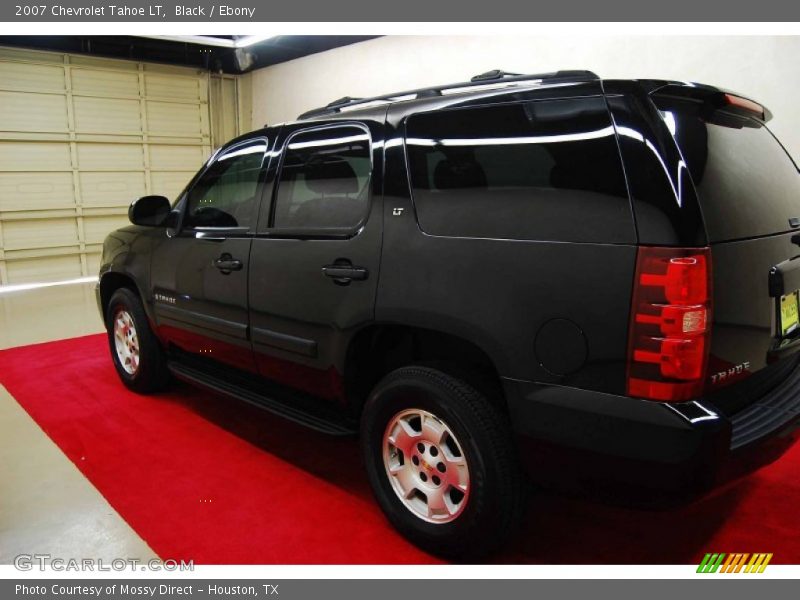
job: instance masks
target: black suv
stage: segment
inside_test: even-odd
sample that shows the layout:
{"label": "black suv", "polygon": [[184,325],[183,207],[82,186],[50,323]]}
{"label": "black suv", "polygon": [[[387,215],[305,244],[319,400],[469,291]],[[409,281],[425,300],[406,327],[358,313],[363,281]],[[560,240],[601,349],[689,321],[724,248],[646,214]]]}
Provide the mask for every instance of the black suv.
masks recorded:
{"label": "black suv", "polygon": [[800,276],[800,179],[796,165],[766,125],[771,113],[755,101],[706,85],[654,80],[602,80],[587,70],[525,76],[495,71],[467,82],[364,99],[344,98],[290,122],[240,136],[217,151],[171,206],[165,197],[147,196],[130,205],[131,225],[110,234],[104,244],[98,296],[116,369],[127,387],[145,393],[162,389],[170,375],[252,403],[323,432],[359,435],[367,474],[382,509],[397,528],[421,547],[446,556],[472,559],[497,547],[515,527],[523,506],[522,468],[537,480],[630,489],[678,490],[702,488],[747,464],[773,459],[788,447],[800,409],[798,294]]}

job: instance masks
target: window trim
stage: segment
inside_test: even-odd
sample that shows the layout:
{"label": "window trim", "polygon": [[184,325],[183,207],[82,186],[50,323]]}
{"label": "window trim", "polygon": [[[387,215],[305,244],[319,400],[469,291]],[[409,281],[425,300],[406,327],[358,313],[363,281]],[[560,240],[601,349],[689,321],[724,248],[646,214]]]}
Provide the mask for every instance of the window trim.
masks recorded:
{"label": "window trim", "polygon": [[[267,136],[259,135],[224,146],[218,149],[211,155],[206,163],[195,176],[176,202],[177,205],[182,198],[186,199],[181,214],[178,228],[178,235],[186,234],[199,238],[228,237],[239,237],[253,235],[257,225],[258,217],[263,199],[265,184],[265,177],[269,164],[268,158],[270,154],[269,140]],[[259,141],[263,141],[265,146],[257,184],[256,194],[258,209],[254,215],[254,220],[248,227],[193,227],[185,224],[190,204],[189,199],[192,192],[211,167],[217,163],[221,157],[241,147]]]}
{"label": "window trim", "polygon": [[[374,169],[375,165],[373,137],[369,127],[358,121],[343,121],[301,128],[290,133],[283,142],[280,151],[280,155],[273,179],[270,200],[269,215],[266,229],[257,232],[262,236],[278,239],[347,239],[357,236],[364,228],[371,214],[373,201]],[[277,204],[277,196],[281,181],[280,180],[288,147],[291,142],[296,136],[307,133],[341,128],[354,128],[362,130],[368,137],[368,151],[370,163],[369,187],[365,210],[361,219],[352,227],[275,227],[274,221]]]}

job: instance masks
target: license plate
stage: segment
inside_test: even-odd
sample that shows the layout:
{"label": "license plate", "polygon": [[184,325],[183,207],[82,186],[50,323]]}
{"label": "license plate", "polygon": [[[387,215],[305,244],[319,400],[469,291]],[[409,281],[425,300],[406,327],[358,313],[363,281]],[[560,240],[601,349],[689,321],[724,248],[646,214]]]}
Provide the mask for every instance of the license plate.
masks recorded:
{"label": "license plate", "polygon": [[781,335],[786,336],[796,330],[800,324],[800,320],[798,317],[798,290],[789,294],[781,296],[780,303],[781,329]]}

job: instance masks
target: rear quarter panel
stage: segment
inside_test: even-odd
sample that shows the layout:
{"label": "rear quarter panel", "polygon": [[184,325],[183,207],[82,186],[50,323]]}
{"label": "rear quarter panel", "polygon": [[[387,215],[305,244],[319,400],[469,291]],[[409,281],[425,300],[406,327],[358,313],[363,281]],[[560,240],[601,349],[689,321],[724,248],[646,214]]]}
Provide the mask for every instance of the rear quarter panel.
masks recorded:
{"label": "rear quarter panel", "polygon": [[[502,240],[432,236],[422,231],[416,221],[407,172],[400,123],[403,115],[397,115],[386,145],[384,224],[384,242],[376,312],[376,321],[411,325],[459,336],[478,345],[491,357],[501,377],[566,385],[615,393],[624,393],[629,308],[636,253],[636,244],[616,244]],[[563,341],[547,332],[560,331],[563,321],[554,329],[542,328],[555,320],[565,320],[569,339]],[[573,365],[569,373],[554,373],[542,364],[542,354],[548,362]]]}

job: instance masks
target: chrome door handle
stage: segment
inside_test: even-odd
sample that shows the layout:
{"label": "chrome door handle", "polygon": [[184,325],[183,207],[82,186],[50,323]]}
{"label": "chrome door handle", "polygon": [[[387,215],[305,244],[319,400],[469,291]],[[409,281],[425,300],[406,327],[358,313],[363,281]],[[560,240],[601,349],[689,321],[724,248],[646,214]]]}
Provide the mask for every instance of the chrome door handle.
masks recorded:
{"label": "chrome door handle", "polygon": [[228,274],[234,271],[238,271],[242,269],[243,265],[242,261],[235,259],[229,254],[225,253],[215,260],[213,264],[218,269],[224,274]]}
{"label": "chrome door handle", "polygon": [[368,270],[364,268],[345,263],[338,263],[322,267],[323,274],[333,279],[335,283],[342,285],[346,285],[355,280],[362,281],[368,279]]}

